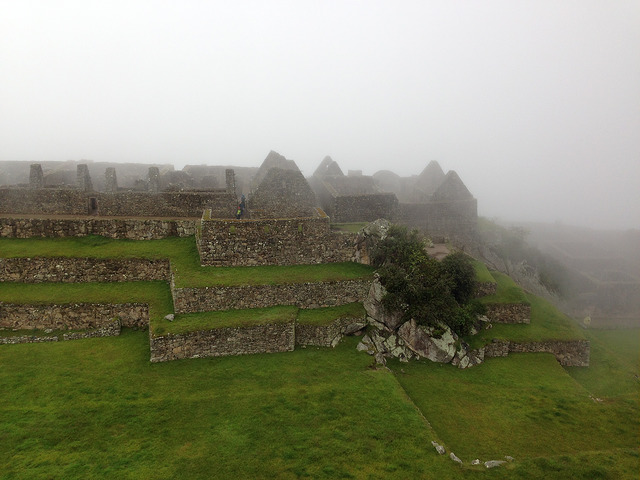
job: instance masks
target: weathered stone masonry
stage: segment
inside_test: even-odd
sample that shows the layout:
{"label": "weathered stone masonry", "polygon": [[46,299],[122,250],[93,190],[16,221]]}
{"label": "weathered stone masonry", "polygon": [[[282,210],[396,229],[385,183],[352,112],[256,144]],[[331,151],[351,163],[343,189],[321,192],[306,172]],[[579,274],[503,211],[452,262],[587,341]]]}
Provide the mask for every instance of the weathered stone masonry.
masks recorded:
{"label": "weathered stone masonry", "polygon": [[122,259],[105,259],[89,258],[37,257],[35,258],[0,258],[0,282],[42,283],[47,282],[70,283],[95,282],[120,282],[143,281],[170,281],[170,268],[168,260]]}
{"label": "weathered stone masonry", "polygon": [[215,217],[230,218],[234,216],[237,203],[235,194],[224,191],[202,192],[94,192],[68,188],[48,189],[0,188],[0,214],[25,215],[81,215],[147,217],[187,217],[198,218],[206,208],[211,209]]}
{"label": "weathered stone masonry", "polygon": [[334,346],[342,337],[346,328],[357,323],[363,327],[365,324],[365,318],[359,320],[352,317],[346,318],[339,318],[326,325],[310,325],[297,322],[295,329],[295,344],[301,346],[311,346],[330,347]]}
{"label": "weathered stone masonry", "polygon": [[115,239],[145,240],[166,238],[175,236],[184,237],[196,235],[196,219],[173,220],[165,219],[135,219],[90,217],[70,219],[64,218],[34,218],[0,217],[0,237],[13,238],[52,237],[82,237],[90,235],[98,235]]}
{"label": "weathered stone masonry", "polygon": [[89,303],[36,305],[24,304],[12,304],[0,302],[0,328],[14,330],[48,330],[72,330],[93,329],[103,327],[111,322],[114,318],[118,318],[122,326],[140,329],[146,328],[149,323],[149,310],[147,304],[137,303],[111,304],[95,304]]}
{"label": "weathered stone masonry", "polygon": [[272,353],[290,351],[294,350],[295,344],[295,322],[287,322],[253,326],[249,327],[221,328],[184,334],[171,334],[160,336],[150,335],[151,362],[157,362],[180,359],[262,353]]}
{"label": "weathered stone masonry", "polygon": [[317,308],[365,301],[371,284],[371,279],[328,282],[266,285],[222,286],[177,288],[172,281],[172,292],[175,312],[179,314],[184,313],[238,309],[260,308],[281,305],[293,305],[299,308]]}
{"label": "weathered stone masonry", "polygon": [[495,340],[491,343],[484,346],[484,355],[486,358],[495,357],[502,357],[506,356],[510,353],[552,353],[561,365],[566,366],[578,366],[585,367],[589,366],[590,349],[590,345],[589,341],[583,340],[572,340],[568,341],[554,340],[531,342],[513,342],[505,340]]}
{"label": "weathered stone masonry", "polygon": [[486,315],[493,323],[518,324],[529,324],[531,315],[531,306],[527,304],[515,303],[511,303],[507,304],[503,303],[499,303],[495,304],[486,304],[487,310]]}
{"label": "weathered stone masonry", "polygon": [[210,219],[205,212],[197,240],[202,265],[227,266],[282,265],[329,263],[351,261],[354,255],[355,234],[336,233],[331,231],[328,217],[249,220],[232,220]]}

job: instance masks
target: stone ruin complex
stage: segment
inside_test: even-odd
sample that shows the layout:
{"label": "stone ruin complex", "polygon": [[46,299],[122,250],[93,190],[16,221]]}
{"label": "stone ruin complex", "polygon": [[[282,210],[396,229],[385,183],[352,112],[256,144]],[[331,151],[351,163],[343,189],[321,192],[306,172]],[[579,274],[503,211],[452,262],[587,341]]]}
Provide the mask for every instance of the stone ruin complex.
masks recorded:
{"label": "stone ruin complex", "polygon": [[[245,197],[242,219],[268,219],[328,217],[332,223],[369,222],[381,217],[419,229],[433,237],[448,238],[461,245],[473,242],[476,238],[477,202],[456,173],[452,170],[445,175],[437,162],[431,162],[420,175],[404,179],[386,170],[367,177],[359,171],[349,171],[346,176],[337,163],[328,156],[324,159],[310,178],[306,179],[295,163],[272,150],[259,168],[231,167],[186,166],[182,171],[174,171],[172,167],[159,165],[148,166],[87,163],[52,165],[43,170],[42,164],[32,164],[28,175],[28,183],[17,182],[7,185],[6,179],[26,180],[26,170],[21,176],[18,172],[19,162],[0,162],[0,181],[5,178],[5,184],[0,184],[0,216],[68,216],[102,218],[139,218],[200,219],[206,210],[207,219],[232,219],[236,216],[241,196]],[[103,175],[94,170],[104,166]],[[76,170],[72,177],[70,169],[74,166]]]}
{"label": "stone ruin complex", "polygon": [[[97,235],[127,239],[152,239],[173,236],[194,236],[202,266],[286,265],[349,262],[368,263],[368,232],[372,224],[357,234],[334,231],[330,222],[368,222],[382,217],[419,228],[434,237],[441,236],[462,244],[475,238],[478,204],[454,171],[445,174],[437,163],[432,161],[418,177],[402,178],[385,171],[368,177],[357,171],[344,175],[337,163],[327,156],[308,181],[293,161],[271,151],[259,169],[240,169],[217,167],[187,167],[181,172],[148,165],[146,179],[128,179],[122,187],[115,166],[105,167],[103,188],[97,191],[88,164],[77,164],[74,182],[51,185],[51,179],[40,164],[31,165],[27,184],[0,187],[0,237],[27,238]],[[168,260],[62,258],[0,258],[0,282],[97,282],[159,280],[169,282],[175,314],[289,305],[301,308],[317,308],[357,302],[365,304],[367,319],[341,318],[327,326],[301,325],[296,321],[243,328],[223,328],[180,334],[156,335],[150,330],[151,361],[211,356],[293,350],[296,345],[334,345],[343,334],[362,330],[369,321],[384,328],[385,322],[371,306],[380,290],[371,278],[311,283],[247,286],[177,287]],[[64,339],[117,335],[121,326],[144,328],[150,323],[147,304],[12,305],[0,303],[0,328],[21,329],[82,329],[86,332],[64,334]],[[481,351],[457,352],[457,364],[463,368],[480,362],[486,356],[501,356],[513,351],[550,351],[564,364],[588,365],[588,344],[492,344]],[[406,358],[412,355],[405,347],[421,333],[407,327],[397,334],[393,325],[385,335],[363,338],[364,349]],[[530,314],[518,304],[505,313],[492,313],[492,322],[522,322]],[[6,337],[1,343],[51,341],[59,337]],[[58,171],[55,178],[70,178]]]}

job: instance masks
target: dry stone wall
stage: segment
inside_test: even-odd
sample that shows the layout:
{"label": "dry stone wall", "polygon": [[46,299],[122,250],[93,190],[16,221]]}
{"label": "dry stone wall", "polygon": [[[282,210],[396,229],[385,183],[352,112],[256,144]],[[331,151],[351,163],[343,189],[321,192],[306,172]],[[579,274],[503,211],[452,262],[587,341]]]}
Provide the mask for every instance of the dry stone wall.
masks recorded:
{"label": "dry stone wall", "polygon": [[13,304],[0,302],[0,328],[8,330],[28,330],[32,329],[43,330],[76,330],[100,328],[110,323],[114,318],[118,318],[122,326],[140,329],[148,327],[149,321],[149,309],[147,304],[136,303],[114,304],[94,304],[90,303],[34,305],[26,304]]}
{"label": "dry stone wall", "polygon": [[335,346],[342,337],[346,329],[351,325],[358,323],[360,327],[364,325],[364,319],[361,319],[360,322],[352,317],[346,318],[339,318],[326,325],[312,325],[297,322],[295,329],[295,344],[298,346],[312,346],[331,347]]}
{"label": "dry stone wall", "polygon": [[196,235],[196,220],[125,219],[90,217],[72,219],[68,218],[34,218],[0,217],[0,237],[15,238],[48,237],[81,237],[89,235],[98,235],[110,238],[117,239],[145,240],[166,238],[175,236],[182,237]]}
{"label": "dry stone wall", "polygon": [[89,203],[88,196],[86,192],[74,189],[58,189],[38,188],[34,189],[18,188],[0,188],[0,214],[30,214],[53,215],[87,215],[89,212]]}
{"label": "dry stone wall", "polygon": [[531,342],[512,342],[505,340],[495,340],[490,344],[484,346],[484,354],[485,358],[506,356],[510,353],[552,353],[562,366],[578,366],[585,367],[589,366],[590,348],[590,343],[585,340],[572,340],[568,341],[554,340]]}
{"label": "dry stone wall", "polygon": [[281,265],[328,263],[351,261],[354,255],[355,235],[331,232],[328,217],[313,218],[266,219],[260,220],[220,220],[203,218],[199,235],[197,239],[202,265],[225,266]]}
{"label": "dry stone wall", "polygon": [[70,258],[40,258],[0,258],[0,282],[42,283],[47,282],[72,283],[89,282],[116,282],[149,281],[158,280],[167,282],[170,278],[169,260],[121,259]]}
{"label": "dry stone wall", "polygon": [[357,302],[363,302],[367,295],[371,284],[371,279],[310,283],[266,285],[222,286],[191,288],[176,288],[172,281],[172,292],[174,303],[174,309],[176,313],[186,313],[235,309],[261,308],[282,305],[292,305],[302,308],[319,308]]}
{"label": "dry stone wall", "polygon": [[486,316],[491,321],[495,323],[514,324],[529,324],[531,315],[531,306],[526,304],[486,304],[487,309]]}
{"label": "dry stone wall", "polygon": [[150,331],[151,362],[159,362],[180,359],[263,353],[272,353],[290,351],[294,350],[295,344],[295,322],[275,323],[248,327],[228,328],[221,328],[181,334],[169,334],[161,336],[154,336]]}
{"label": "dry stone wall", "polygon": [[474,292],[475,297],[478,298],[495,294],[497,291],[497,283],[493,282],[476,282]]}
{"label": "dry stone wall", "polygon": [[40,188],[32,189],[11,187],[9,188],[0,188],[0,214],[25,215],[86,215],[93,214],[101,216],[152,217],[184,217],[199,218],[205,209],[211,209],[213,216],[217,218],[234,218],[237,200],[234,193],[225,191],[195,192],[161,192],[157,193],[143,192],[95,192],[69,188]]}
{"label": "dry stone wall", "polygon": [[205,209],[211,209],[213,217],[234,218],[237,201],[235,194],[224,192],[162,192],[155,194],[140,192],[120,192],[118,193],[101,193],[96,195],[97,211],[100,216],[158,217],[188,217],[199,218]]}

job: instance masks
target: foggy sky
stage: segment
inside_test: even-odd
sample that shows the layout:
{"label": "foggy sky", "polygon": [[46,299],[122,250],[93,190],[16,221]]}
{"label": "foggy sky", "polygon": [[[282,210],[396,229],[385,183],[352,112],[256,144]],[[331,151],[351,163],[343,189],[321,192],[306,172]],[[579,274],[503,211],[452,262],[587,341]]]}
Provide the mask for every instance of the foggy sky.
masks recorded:
{"label": "foggy sky", "polygon": [[308,176],[328,154],[344,169],[362,169],[366,175],[386,168],[402,175],[419,174],[430,160],[438,160],[444,170],[455,169],[478,201],[479,214],[509,220],[558,221],[569,224],[611,228],[640,228],[640,4],[637,0],[433,1],[159,1],[58,1],[0,0],[0,160],[78,160],[173,163],[178,169],[187,164],[258,166],[271,149],[295,161]]}

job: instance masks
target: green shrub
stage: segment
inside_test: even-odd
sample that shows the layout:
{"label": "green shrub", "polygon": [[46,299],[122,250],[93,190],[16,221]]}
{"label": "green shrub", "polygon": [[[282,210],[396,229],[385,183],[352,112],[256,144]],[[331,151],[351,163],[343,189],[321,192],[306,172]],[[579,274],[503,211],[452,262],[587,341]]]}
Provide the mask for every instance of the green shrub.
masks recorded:
{"label": "green shrub", "polygon": [[372,254],[373,263],[378,269],[381,281],[387,292],[382,301],[385,308],[390,311],[402,311],[404,320],[415,319],[418,324],[433,325],[444,323],[461,336],[467,334],[477,315],[484,307],[475,302],[469,305],[475,285],[475,271],[470,258],[463,254],[453,254],[451,260],[439,262],[427,255],[424,241],[417,230],[410,231],[404,226],[392,225],[386,238],[377,245]]}

